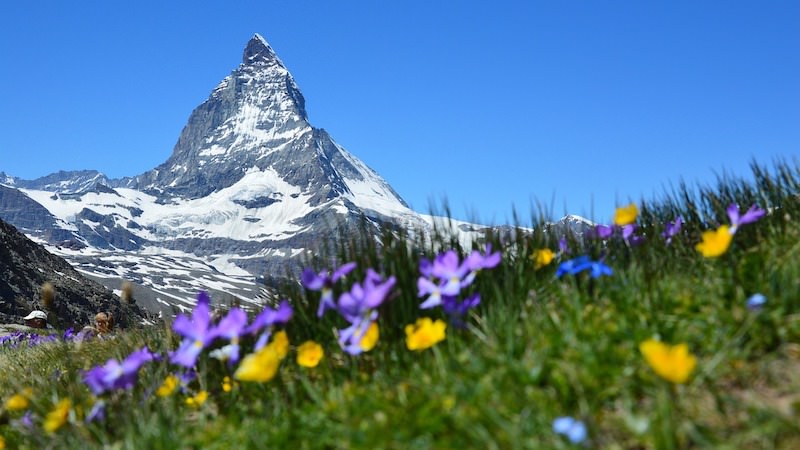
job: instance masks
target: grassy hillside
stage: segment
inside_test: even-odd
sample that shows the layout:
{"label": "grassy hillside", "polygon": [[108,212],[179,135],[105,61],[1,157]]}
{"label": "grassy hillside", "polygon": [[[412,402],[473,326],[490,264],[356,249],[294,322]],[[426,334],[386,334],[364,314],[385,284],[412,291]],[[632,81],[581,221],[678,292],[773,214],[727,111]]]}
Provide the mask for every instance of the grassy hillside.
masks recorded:
{"label": "grassy hillside", "polygon": [[[281,311],[261,319],[274,324],[268,345],[252,351],[264,328],[240,336],[241,361],[231,365],[215,358],[242,330],[230,305],[210,304],[219,311],[208,326],[228,335],[209,341],[202,311],[163,327],[118,333],[111,339],[77,343],[69,339],[33,346],[0,344],[0,398],[4,402],[0,430],[6,448],[551,448],[658,449],[681,448],[800,448],[800,258],[800,171],[797,164],[779,163],[770,169],[753,165],[754,183],[722,176],[716,186],[678,187],[658,200],[638,202],[633,234],[623,234],[622,225],[599,230],[596,237],[581,238],[543,233],[545,217],[538,217],[517,232],[485,237],[491,252],[481,243],[467,250],[442,232],[433,241],[408,244],[407,237],[387,234],[381,246],[363,236],[347,237],[321,251],[319,260],[309,262],[315,272],[334,269],[329,261],[355,262],[357,267],[331,284],[335,307],[316,317],[322,293],[296,282],[282,288],[294,314],[284,325]],[[703,235],[737,221],[726,212],[731,203],[740,205],[742,214],[755,204],[767,214],[712,235]],[[447,324],[445,330],[424,327],[409,339],[407,327],[424,317]],[[679,216],[684,224],[668,243],[662,233]],[[480,303],[454,318],[462,300],[474,300],[479,293]],[[314,348],[301,345],[309,339],[321,345],[324,355],[316,365]],[[127,360],[131,367],[115,371],[108,359]],[[188,370],[175,361],[196,365],[193,378],[181,382]],[[445,304],[422,310],[419,305],[434,303],[440,293]],[[309,272],[304,285],[325,284]],[[500,262],[491,268],[493,251],[500,251]],[[355,330],[356,337],[345,342],[342,335]],[[616,216],[621,225],[627,221],[621,208]],[[92,388],[91,373],[103,375]],[[348,330],[348,321],[364,326]],[[280,342],[284,329],[290,345]],[[153,353],[133,353],[145,346]]]}

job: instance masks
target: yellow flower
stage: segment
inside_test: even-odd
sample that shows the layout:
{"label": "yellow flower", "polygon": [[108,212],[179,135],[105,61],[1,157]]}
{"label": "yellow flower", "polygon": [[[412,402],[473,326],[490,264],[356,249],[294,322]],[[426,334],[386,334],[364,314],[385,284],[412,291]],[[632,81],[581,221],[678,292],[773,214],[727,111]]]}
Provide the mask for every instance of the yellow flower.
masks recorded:
{"label": "yellow flower", "polygon": [[300,366],[311,368],[316,367],[324,354],[323,348],[317,343],[313,341],[307,341],[298,347],[297,362]]}
{"label": "yellow flower", "polygon": [[555,253],[551,250],[547,248],[542,248],[544,249],[535,250],[530,257],[534,262],[534,269],[538,270],[550,264],[555,257]]}
{"label": "yellow flower", "polygon": [[165,397],[169,396],[174,393],[177,388],[179,384],[179,379],[174,375],[168,375],[165,379],[161,386],[156,391],[157,396],[161,397]]}
{"label": "yellow flower", "polygon": [[620,226],[628,225],[634,222],[638,214],[638,209],[636,204],[632,203],[627,206],[618,208],[617,208],[614,215],[614,224]]}
{"label": "yellow flower", "polygon": [[199,392],[194,396],[186,398],[186,404],[191,407],[195,408],[199,408],[200,406],[204,404],[208,397],[208,391],[203,390]]}
{"label": "yellow flower", "polygon": [[680,344],[673,346],[651,339],[641,343],[639,347],[647,362],[658,375],[667,380],[673,383],[685,383],[696,366],[696,358],[689,353],[687,344]]}
{"label": "yellow flower", "polygon": [[27,388],[22,391],[18,393],[7,399],[4,405],[5,409],[12,411],[18,411],[27,409],[29,405],[29,400],[32,396],[32,388]]}
{"label": "yellow flower", "polygon": [[268,346],[271,346],[281,360],[285,358],[288,353],[290,343],[286,332],[282,330],[276,333],[275,334],[272,341]]}
{"label": "yellow flower", "polygon": [[6,448],[6,445],[5,440],[1,434],[0,437],[0,450],[2,450]]}
{"label": "yellow flower", "polygon": [[702,241],[696,245],[696,249],[706,258],[715,258],[725,253],[729,247],[731,243],[733,235],[730,231],[728,225],[721,225],[716,231],[710,230],[703,232],[702,237]]}
{"label": "yellow flower", "polygon": [[432,321],[428,316],[417,320],[415,324],[410,324],[405,327],[407,349],[420,351],[431,347],[437,343],[445,339],[446,324],[440,320]]}
{"label": "yellow flower", "polygon": [[281,358],[272,345],[267,345],[256,352],[248,355],[243,359],[240,365],[234,374],[234,378],[238,380],[245,381],[267,382],[275,376],[281,360]]}
{"label": "yellow flower", "polygon": [[223,378],[222,387],[223,391],[227,393],[231,391],[233,387],[233,384],[231,379],[228,375]]}
{"label": "yellow flower", "polygon": [[376,322],[372,322],[365,333],[361,340],[359,344],[362,351],[367,352],[374,348],[379,338],[379,328]]}
{"label": "yellow flower", "polygon": [[69,399],[62,399],[51,412],[48,413],[43,424],[43,428],[49,433],[53,433],[62,427],[67,421],[72,404]]}

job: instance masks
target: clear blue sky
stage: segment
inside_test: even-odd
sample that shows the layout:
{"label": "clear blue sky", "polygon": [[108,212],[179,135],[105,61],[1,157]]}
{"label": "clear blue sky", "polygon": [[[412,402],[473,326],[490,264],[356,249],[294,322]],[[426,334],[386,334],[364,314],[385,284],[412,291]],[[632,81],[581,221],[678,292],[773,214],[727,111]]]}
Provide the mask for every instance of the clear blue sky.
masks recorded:
{"label": "clear blue sky", "polygon": [[750,158],[769,164],[775,157],[793,157],[800,152],[800,3],[785,1],[632,1],[484,1],[266,1],[240,2],[8,2],[0,17],[0,171],[31,179],[62,169],[97,169],[112,177],[140,174],[167,159],[190,113],[239,62],[247,40],[256,32],[264,35],[291,71],[305,96],[311,124],[328,130],[334,139],[381,174],[413,208],[426,213],[431,199],[436,203],[446,196],[457,218],[476,215],[483,222],[505,222],[514,204],[524,217],[533,198],[553,205],[554,216],[567,212],[607,220],[616,204],[657,195],[672,181],[709,182],[721,171],[747,176]]}

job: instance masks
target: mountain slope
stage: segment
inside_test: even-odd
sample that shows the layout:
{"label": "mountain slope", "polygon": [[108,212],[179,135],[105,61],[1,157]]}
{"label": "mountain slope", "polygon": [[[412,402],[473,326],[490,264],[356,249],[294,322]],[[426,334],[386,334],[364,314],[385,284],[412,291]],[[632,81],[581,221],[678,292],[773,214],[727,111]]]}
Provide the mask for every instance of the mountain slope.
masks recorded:
{"label": "mountain slope", "polygon": [[51,322],[63,328],[70,326],[76,327],[89,324],[97,311],[110,311],[117,319],[120,326],[127,327],[141,322],[146,319],[146,314],[137,305],[121,305],[119,298],[102,286],[83,277],[63,259],[51,254],[42,246],[33,242],[6,222],[0,220],[0,323],[20,323],[22,318],[33,309],[44,309],[40,302],[40,287],[45,281],[55,285],[56,299],[54,310],[49,312]]}

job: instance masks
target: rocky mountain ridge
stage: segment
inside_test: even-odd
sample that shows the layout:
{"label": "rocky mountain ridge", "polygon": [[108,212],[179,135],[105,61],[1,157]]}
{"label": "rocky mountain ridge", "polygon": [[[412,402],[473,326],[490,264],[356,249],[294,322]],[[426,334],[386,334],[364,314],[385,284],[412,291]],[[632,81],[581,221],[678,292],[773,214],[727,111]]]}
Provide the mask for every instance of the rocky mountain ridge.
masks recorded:
{"label": "rocky mountain ridge", "polygon": [[[115,294],[99,284],[87,279],[80,274],[66,261],[50,253],[42,246],[32,241],[6,222],[0,220],[0,323],[22,323],[21,319],[34,309],[40,309],[48,312],[50,323],[62,329],[69,327],[77,328],[91,323],[95,314],[100,311],[111,312],[121,327],[129,327],[148,321],[149,315],[138,306],[123,304]],[[41,303],[41,287],[47,281],[55,287],[55,303],[50,310]]]}

